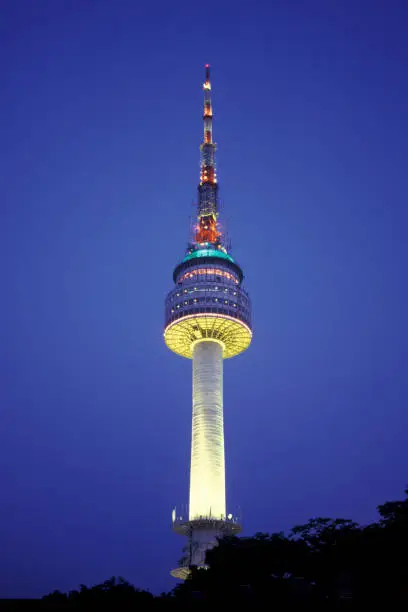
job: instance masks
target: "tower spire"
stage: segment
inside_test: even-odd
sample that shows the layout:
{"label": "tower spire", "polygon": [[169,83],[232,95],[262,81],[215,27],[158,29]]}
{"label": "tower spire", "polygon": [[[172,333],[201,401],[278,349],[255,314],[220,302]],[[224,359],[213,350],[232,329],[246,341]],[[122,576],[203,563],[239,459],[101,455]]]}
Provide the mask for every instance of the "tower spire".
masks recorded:
{"label": "tower spire", "polygon": [[204,132],[203,141],[200,147],[201,156],[200,173],[200,182],[198,188],[198,223],[196,228],[195,241],[198,245],[208,244],[218,246],[221,244],[221,233],[217,227],[218,205],[218,189],[216,173],[215,158],[216,145],[213,141],[212,127],[213,121],[211,94],[210,67],[207,63],[205,66],[205,81],[203,85],[204,97],[204,109],[203,113],[204,127]]}
{"label": "tower spire", "polygon": [[204,95],[204,112],[203,116],[204,120],[204,143],[213,144],[212,139],[212,116],[211,93],[210,70],[209,64],[205,64],[205,81],[203,85]]}

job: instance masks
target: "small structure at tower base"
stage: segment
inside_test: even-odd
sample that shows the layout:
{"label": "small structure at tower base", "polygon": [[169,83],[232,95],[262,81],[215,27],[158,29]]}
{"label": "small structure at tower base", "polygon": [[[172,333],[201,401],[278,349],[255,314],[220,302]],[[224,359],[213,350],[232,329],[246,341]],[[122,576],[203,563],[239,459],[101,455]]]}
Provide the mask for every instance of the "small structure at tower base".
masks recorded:
{"label": "small structure at tower base", "polygon": [[220,519],[209,517],[202,517],[192,520],[175,519],[173,511],[173,531],[188,538],[184,563],[170,572],[173,577],[184,580],[189,577],[191,565],[205,570],[208,566],[206,564],[206,553],[218,544],[218,540],[225,536],[237,535],[241,530],[241,525],[234,518]]}

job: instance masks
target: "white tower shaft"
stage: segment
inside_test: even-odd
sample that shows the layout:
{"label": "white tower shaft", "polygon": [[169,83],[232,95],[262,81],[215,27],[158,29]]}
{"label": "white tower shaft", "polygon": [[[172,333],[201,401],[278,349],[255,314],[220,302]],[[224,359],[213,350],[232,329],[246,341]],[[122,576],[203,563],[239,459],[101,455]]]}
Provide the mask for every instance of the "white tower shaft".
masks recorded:
{"label": "white tower shaft", "polygon": [[211,517],[217,519],[225,519],[226,515],[224,429],[223,422],[223,346],[217,340],[203,340],[196,343],[193,349],[193,407],[189,513],[189,521],[202,517]]}

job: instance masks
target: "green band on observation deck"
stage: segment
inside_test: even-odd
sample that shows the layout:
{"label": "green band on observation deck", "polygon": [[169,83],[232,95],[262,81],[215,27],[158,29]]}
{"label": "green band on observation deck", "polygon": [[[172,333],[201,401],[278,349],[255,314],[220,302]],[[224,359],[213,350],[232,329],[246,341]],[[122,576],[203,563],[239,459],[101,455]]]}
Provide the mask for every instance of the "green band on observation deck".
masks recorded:
{"label": "green band on observation deck", "polygon": [[220,250],[212,249],[202,249],[200,250],[194,251],[190,253],[183,259],[183,263],[189,260],[194,258],[205,257],[216,257],[220,258],[225,259],[234,263],[234,261],[232,257],[226,253]]}

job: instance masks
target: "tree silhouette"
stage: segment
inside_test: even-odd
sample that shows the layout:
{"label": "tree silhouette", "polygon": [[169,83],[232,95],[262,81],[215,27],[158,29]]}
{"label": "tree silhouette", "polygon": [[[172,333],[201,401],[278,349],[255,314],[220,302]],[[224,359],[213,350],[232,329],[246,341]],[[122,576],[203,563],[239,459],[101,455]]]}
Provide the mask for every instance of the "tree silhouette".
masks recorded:
{"label": "tree silhouette", "polygon": [[43,602],[48,605],[48,609],[61,609],[112,610],[124,610],[147,609],[151,609],[153,605],[154,601],[153,595],[147,591],[138,589],[122,578],[113,577],[100,584],[90,587],[81,584],[78,590],[73,590],[66,594],[56,591],[44,597]]}
{"label": "tree silhouette", "polygon": [[266,603],[280,610],[313,606],[313,609],[330,610],[347,609],[356,604],[362,607],[369,605],[377,609],[379,605],[388,610],[404,602],[408,603],[408,491],[406,500],[389,502],[378,506],[380,520],[372,525],[361,526],[349,519],[313,518],[303,525],[294,527],[287,537],[281,533],[272,534],[258,533],[252,538],[225,537],[217,547],[208,552],[206,560],[210,568],[206,571],[194,569],[189,580],[178,589],[177,596],[186,599],[198,591],[207,604],[228,603],[251,609],[261,609]]}
{"label": "tree silhouette", "polygon": [[278,612],[312,609],[316,611],[361,609],[408,610],[408,488],[403,501],[390,501],[378,506],[379,521],[366,526],[361,526],[349,519],[313,518],[303,525],[295,526],[290,533],[258,533],[252,538],[225,537],[219,541],[218,546],[207,552],[206,560],[208,570],[192,567],[189,579],[175,587],[172,592],[154,597],[151,593],[138,589],[122,578],[112,578],[91,588],[81,584],[79,589],[64,594],[56,590],[42,599],[43,610],[124,610],[203,610],[223,608],[227,609],[256,610],[274,609]]}

